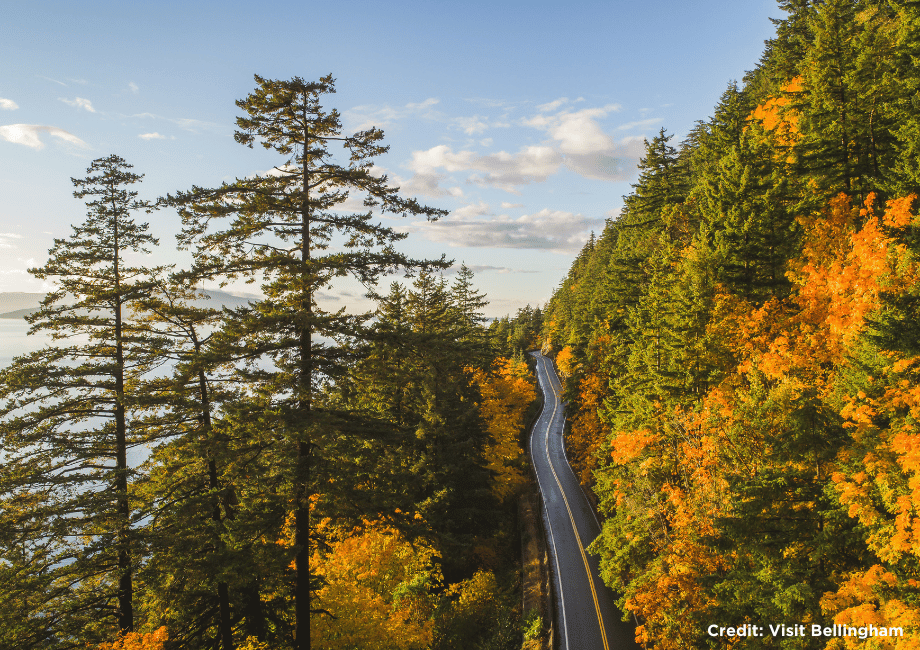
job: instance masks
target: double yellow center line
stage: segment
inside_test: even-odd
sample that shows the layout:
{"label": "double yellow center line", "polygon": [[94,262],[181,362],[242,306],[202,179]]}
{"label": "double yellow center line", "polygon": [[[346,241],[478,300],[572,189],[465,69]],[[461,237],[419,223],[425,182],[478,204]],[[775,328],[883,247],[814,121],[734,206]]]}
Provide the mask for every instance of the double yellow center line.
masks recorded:
{"label": "double yellow center line", "polygon": [[608,642],[592,574],[584,547],[581,540],[572,511],[556,471],[550,458],[548,446],[550,429],[555,418],[556,412],[560,401],[560,397],[552,381],[546,368],[546,361],[544,356],[543,365],[544,372],[555,397],[555,404],[553,413],[547,426],[547,432],[545,446],[546,455],[551,471],[558,486],[571,522],[580,553],[584,564],[598,619],[604,650],[609,650]]}

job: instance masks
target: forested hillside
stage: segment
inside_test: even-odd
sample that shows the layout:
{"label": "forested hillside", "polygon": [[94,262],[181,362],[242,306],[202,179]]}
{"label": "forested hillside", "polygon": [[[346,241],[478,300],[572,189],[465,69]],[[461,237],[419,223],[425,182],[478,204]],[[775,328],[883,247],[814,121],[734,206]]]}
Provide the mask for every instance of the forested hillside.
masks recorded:
{"label": "forested hillside", "polygon": [[697,648],[726,643],[706,635],[708,626],[776,623],[903,627],[900,638],[745,637],[734,640],[738,647],[835,648],[919,648],[920,644],[920,233],[920,3],[897,0],[782,0],[784,14],[758,65],[738,84],[730,83],[712,113],[679,144],[663,129],[647,146],[639,178],[620,215],[587,243],[544,311],[544,349],[555,355],[571,405],[568,447],[582,481],[596,493],[605,522],[593,549],[602,555],[604,580],[621,594],[621,605],[638,616],[640,641],[656,648]]}
{"label": "forested hillside", "polygon": [[[116,154],[93,161],[85,178],[73,179],[75,197],[86,202],[87,219],[56,240],[47,261],[30,273],[56,287],[27,318],[34,332],[48,333],[58,343],[18,357],[0,375],[0,649],[101,650],[340,648],[519,648],[521,623],[515,507],[525,470],[520,438],[536,390],[520,347],[539,330],[539,313],[522,332],[488,330],[482,310],[487,303],[465,265],[448,281],[449,261],[411,259],[396,249],[405,234],[383,224],[380,215],[438,218],[445,213],[400,195],[384,176],[372,173],[373,158],[386,151],[379,129],[343,135],[337,112],[320,103],[334,88],[333,79],[276,81],[257,77],[255,91],[238,103],[237,142],[265,147],[279,156],[273,171],[208,188],[194,186],[155,201],[138,198],[142,176]],[[137,215],[174,207],[184,221],[178,244],[192,252],[191,268],[137,265],[157,258],[159,243]],[[320,293],[345,275],[361,281],[377,309],[364,314],[324,308]],[[225,284],[237,278],[259,283],[262,298],[222,309],[210,308],[197,288],[205,281]],[[342,205],[351,193],[364,200],[357,213]],[[330,149],[344,145],[343,164]]]}

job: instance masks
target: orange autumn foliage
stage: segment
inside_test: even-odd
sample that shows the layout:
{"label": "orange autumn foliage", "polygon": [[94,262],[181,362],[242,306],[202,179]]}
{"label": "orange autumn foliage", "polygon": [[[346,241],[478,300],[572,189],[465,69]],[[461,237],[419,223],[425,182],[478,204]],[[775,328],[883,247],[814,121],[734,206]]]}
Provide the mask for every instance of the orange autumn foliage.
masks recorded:
{"label": "orange autumn foliage", "polygon": [[579,477],[580,482],[587,487],[592,481],[592,474],[598,463],[597,453],[606,439],[607,431],[599,416],[599,412],[608,393],[606,386],[606,378],[598,372],[589,372],[579,381],[579,409],[571,419],[571,428],[566,440],[569,458]]}
{"label": "orange autumn foliage", "polygon": [[[643,577],[643,581],[626,601],[626,609],[636,614],[644,622],[636,628],[636,640],[641,644],[653,643],[663,650],[676,650],[688,647],[698,635],[699,621],[717,602],[700,584],[710,576],[718,573],[727,567],[726,559],[699,542],[693,504],[692,499],[683,490],[672,485],[665,485],[663,491],[667,498],[667,513],[654,513],[668,520],[668,534],[659,536],[660,543],[656,545],[656,560]],[[673,617],[674,612],[692,613],[692,616]]]}
{"label": "orange autumn foliage", "polygon": [[[852,351],[866,331],[870,318],[882,308],[884,294],[901,295],[918,284],[918,265],[904,245],[897,242],[892,231],[918,222],[909,212],[916,197],[910,196],[888,201],[883,215],[878,214],[872,194],[860,208],[852,207],[848,197],[839,194],[821,214],[802,221],[807,235],[801,258],[793,263],[790,275],[799,288],[793,297],[796,310],[769,303],[753,313],[742,328],[738,348],[742,352],[741,373],[759,372],[773,382],[773,394],[785,390],[792,401],[809,388],[824,402],[832,401],[842,370],[850,367]],[[831,481],[848,513],[866,528],[868,550],[893,567],[906,556],[920,557],[920,375],[914,370],[919,359],[881,350],[881,357],[887,360],[883,376],[875,379],[879,392],[872,396],[863,391],[844,396],[840,415],[856,446],[840,452],[840,462],[847,462],[855,451],[858,471],[831,470]],[[878,564],[869,570],[852,572],[836,592],[826,593],[821,602],[823,610],[839,624],[901,626],[915,631],[920,625],[920,607],[884,594],[907,586],[904,580]],[[917,648],[917,637],[910,634],[900,639],[836,639],[828,648]]]}
{"label": "orange autumn foliage", "polygon": [[[834,198],[821,214],[801,220],[807,234],[801,257],[793,262],[789,275],[799,288],[794,296],[795,311],[773,299],[758,309],[751,310],[735,335],[735,350],[743,359],[738,368],[743,374],[755,367],[770,379],[827,388],[829,378],[825,370],[843,361],[846,350],[864,330],[867,316],[880,307],[881,292],[898,290],[916,279],[916,270],[905,268],[906,250],[885,233],[887,227],[903,222],[913,197],[889,201],[887,211],[881,218],[875,214],[874,195],[870,195],[861,209],[852,207],[848,196],[841,194]],[[720,299],[727,310],[735,315],[744,310],[738,298],[723,294]]]}
{"label": "orange autumn foliage", "polygon": [[908,605],[899,599],[881,599],[878,593],[899,583],[897,577],[880,565],[876,565],[865,571],[853,572],[836,593],[828,594],[821,601],[822,609],[832,616],[835,624],[851,627],[902,627],[906,633],[900,637],[870,637],[864,640],[852,636],[834,639],[826,646],[830,650],[846,650],[860,648],[871,650],[920,650],[920,637],[909,632],[920,628],[920,608]]}
{"label": "orange autumn foliage", "polygon": [[577,363],[571,346],[566,346],[556,355],[555,362],[560,374],[563,379],[567,378],[573,375],[576,369]]}
{"label": "orange autumn foliage", "polygon": [[433,630],[432,614],[435,603],[429,592],[429,583],[440,581],[440,575],[431,574],[435,553],[433,549],[418,542],[410,544],[395,530],[376,524],[368,524],[365,530],[345,535],[332,545],[331,551],[325,554],[316,553],[311,561],[318,574],[323,575],[326,583],[316,596],[316,606],[326,610],[332,615],[311,617],[311,644],[330,649],[386,648],[399,649],[427,648],[431,643]]}
{"label": "orange autumn foliage", "polygon": [[492,488],[494,494],[504,501],[515,493],[524,481],[523,471],[519,463],[524,453],[519,441],[524,427],[527,409],[536,397],[536,390],[527,365],[523,360],[501,358],[496,361],[492,375],[478,370],[474,372],[474,380],[478,385],[482,399],[480,412],[492,439],[485,452],[488,465],[494,476]]}
{"label": "orange autumn foliage", "polygon": [[797,111],[789,107],[791,100],[789,94],[803,92],[802,77],[796,77],[782,88],[785,95],[778,97],[772,97],[754,109],[748,119],[760,123],[765,131],[773,133],[777,143],[782,146],[789,146],[795,144],[799,138],[799,115]]}
{"label": "orange autumn foliage", "polygon": [[[910,212],[914,196],[889,201],[881,214],[872,196],[856,208],[845,195],[839,195],[820,213],[801,220],[806,236],[801,256],[789,265],[796,289],[787,301],[773,299],[758,308],[723,290],[717,290],[708,334],[724,342],[737,361],[737,367],[703,397],[693,412],[657,410],[645,418],[645,426],[612,434],[610,444],[612,464],[629,468],[630,480],[616,480],[617,505],[645,522],[624,535],[627,541],[644,529],[655,558],[630,589],[625,605],[642,619],[636,639],[674,650],[693,644],[700,618],[718,602],[702,587],[702,581],[731,567],[737,558],[716,554],[700,540],[718,536],[718,519],[732,516],[732,504],[726,476],[755,476],[771,440],[783,438],[788,420],[804,396],[830,404],[852,353],[888,293],[901,293],[918,283],[918,265],[891,231],[916,222]],[[888,386],[878,396],[852,395],[841,412],[854,437],[874,435],[880,439],[875,451],[863,458],[864,471],[852,477],[835,471],[832,463],[809,468],[810,459],[786,458],[789,470],[830,476],[850,514],[870,528],[869,548],[888,563],[920,551],[920,358],[891,357]],[[920,623],[920,608],[904,600],[883,595],[886,588],[905,584],[890,572],[871,572],[853,572],[837,592],[825,594],[820,606],[839,623],[899,626],[915,631]],[[899,639],[873,639],[867,647],[916,650],[915,634]],[[874,430],[879,414],[893,423],[884,436]],[[827,647],[855,648],[854,641],[838,639]],[[815,505],[806,501],[797,506],[804,515]]]}
{"label": "orange autumn foliage", "polygon": [[[634,513],[636,530],[641,530],[656,557],[627,597],[625,606],[643,621],[637,628],[636,639],[642,644],[653,643],[661,649],[674,650],[690,646],[699,633],[699,622],[718,602],[702,586],[710,577],[728,568],[730,560],[706,545],[702,540],[717,533],[716,519],[730,511],[725,483],[720,477],[719,431],[704,431],[711,410],[720,414],[725,406],[712,399],[702,413],[685,412],[679,409],[669,414],[659,411],[654,427],[616,433],[611,439],[611,454],[614,464],[632,466],[633,476],[647,478],[619,488],[618,505]],[[663,476],[670,476],[655,490],[656,481]],[[674,612],[684,612],[676,618]]]}
{"label": "orange autumn foliage", "polygon": [[130,632],[119,637],[117,641],[110,643],[104,643],[95,647],[95,650],[163,650],[168,639],[167,630],[165,626],[151,633]]}

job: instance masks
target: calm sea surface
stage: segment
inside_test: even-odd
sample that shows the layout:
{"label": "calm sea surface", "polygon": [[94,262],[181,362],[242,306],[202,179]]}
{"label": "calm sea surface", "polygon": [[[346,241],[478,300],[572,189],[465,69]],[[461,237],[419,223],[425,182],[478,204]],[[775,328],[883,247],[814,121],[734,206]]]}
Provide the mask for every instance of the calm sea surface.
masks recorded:
{"label": "calm sea surface", "polygon": [[0,318],[0,367],[5,367],[9,365],[14,357],[40,349],[52,341],[46,334],[39,334],[31,336],[26,335],[30,326],[23,318],[9,319]]}
{"label": "calm sea surface", "polygon": [[[85,336],[68,340],[54,341],[45,333],[28,336],[29,324],[23,319],[0,319],[0,368],[8,366],[14,357],[38,350],[48,345],[61,344],[66,345],[82,340],[87,340]],[[135,467],[145,460],[150,451],[144,446],[128,449],[128,461],[130,466]],[[87,425],[92,425],[94,421],[90,420]]]}

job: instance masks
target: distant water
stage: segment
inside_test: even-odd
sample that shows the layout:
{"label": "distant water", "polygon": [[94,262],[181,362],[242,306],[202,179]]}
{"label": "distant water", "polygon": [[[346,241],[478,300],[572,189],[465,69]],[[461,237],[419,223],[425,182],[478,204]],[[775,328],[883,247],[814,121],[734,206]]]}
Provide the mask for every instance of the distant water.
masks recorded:
{"label": "distant water", "polygon": [[[0,368],[8,366],[14,358],[40,349],[50,344],[70,344],[81,340],[86,341],[86,336],[76,337],[68,341],[55,341],[47,333],[28,335],[29,325],[25,320],[20,318],[12,319],[0,318]],[[128,450],[128,462],[131,467],[138,467],[147,457],[150,451],[145,447],[136,447]],[[90,420],[87,425],[92,427],[94,421]]]}
{"label": "distant water", "polygon": [[51,338],[46,334],[27,335],[29,325],[23,318],[8,319],[0,317],[0,367],[6,367],[11,363],[13,358],[39,349],[52,342]]}

